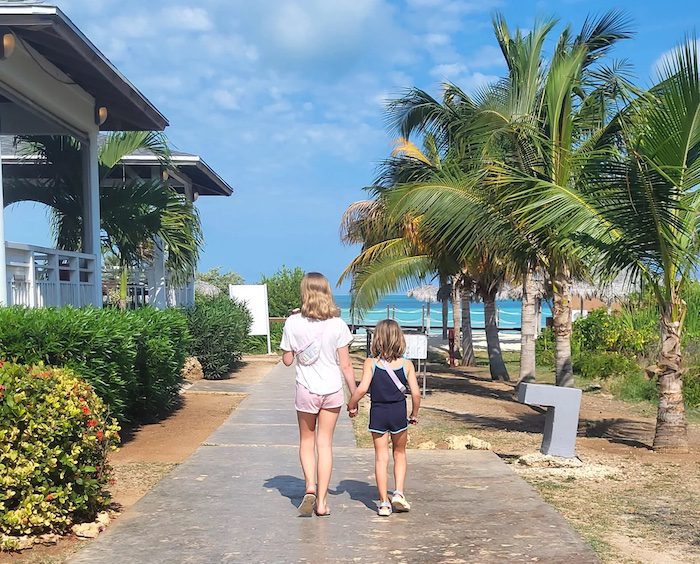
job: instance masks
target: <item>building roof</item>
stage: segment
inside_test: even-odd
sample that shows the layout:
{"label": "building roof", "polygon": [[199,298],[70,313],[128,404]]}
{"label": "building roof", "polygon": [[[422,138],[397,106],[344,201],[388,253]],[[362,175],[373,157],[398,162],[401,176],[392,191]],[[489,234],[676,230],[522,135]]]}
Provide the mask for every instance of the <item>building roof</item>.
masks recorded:
{"label": "building roof", "polygon": [[33,2],[0,2],[0,26],[11,30],[20,42],[37,52],[65,74],[83,89],[94,97],[98,106],[107,106],[108,118],[102,127],[106,130],[116,131],[163,130],[169,122],[150,101],[136,89],[57,7]]}
{"label": "building roof", "polygon": [[[210,195],[229,196],[233,193],[233,188],[198,155],[177,151],[172,151],[171,162],[174,167],[183,173],[192,181],[192,190],[202,196]],[[17,145],[13,136],[0,136],[0,150],[3,165],[8,167],[9,175],[21,175],[26,178],[33,178],[43,173],[42,168],[35,166],[41,164],[40,157],[28,154]],[[139,150],[123,158],[119,164],[135,167],[145,167],[160,166],[161,162],[157,156],[145,150]],[[101,135],[100,140],[105,139]]]}

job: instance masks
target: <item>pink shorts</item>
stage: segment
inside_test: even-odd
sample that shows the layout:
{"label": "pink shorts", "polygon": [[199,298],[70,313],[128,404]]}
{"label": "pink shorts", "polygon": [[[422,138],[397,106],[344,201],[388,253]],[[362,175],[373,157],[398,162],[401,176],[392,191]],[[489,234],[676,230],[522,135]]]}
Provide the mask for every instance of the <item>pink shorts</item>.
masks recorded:
{"label": "pink shorts", "polygon": [[336,392],[330,394],[322,395],[315,394],[311,392],[303,385],[297,382],[295,396],[295,407],[297,411],[316,414],[322,409],[333,409],[341,407],[344,403],[344,396],[342,388]]}

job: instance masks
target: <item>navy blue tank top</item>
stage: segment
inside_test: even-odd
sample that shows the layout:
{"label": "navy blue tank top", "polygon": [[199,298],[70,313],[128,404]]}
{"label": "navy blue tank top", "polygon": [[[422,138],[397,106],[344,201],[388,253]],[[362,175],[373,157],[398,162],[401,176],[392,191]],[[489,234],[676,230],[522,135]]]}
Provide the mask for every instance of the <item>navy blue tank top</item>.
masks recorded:
{"label": "navy blue tank top", "polygon": [[[386,370],[375,362],[373,373],[373,377],[370,384],[369,391],[372,403],[390,403],[402,401],[405,402],[405,395],[396,386]],[[404,367],[394,369],[395,374],[402,384],[408,388]]]}

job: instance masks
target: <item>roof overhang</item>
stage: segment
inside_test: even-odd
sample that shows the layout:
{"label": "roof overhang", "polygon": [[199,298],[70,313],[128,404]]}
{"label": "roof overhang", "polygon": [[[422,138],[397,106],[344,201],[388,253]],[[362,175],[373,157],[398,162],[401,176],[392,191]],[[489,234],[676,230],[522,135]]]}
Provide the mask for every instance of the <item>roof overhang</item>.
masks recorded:
{"label": "roof overhang", "polygon": [[151,102],[135,88],[57,7],[39,4],[1,3],[0,8],[0,29],[10,30],[22,44],[30,47],[66,75],[95,99],[96,106],[108,107],[108,117],[101,129],[115,131],[132,131],[147,130],[162,131],[168,124],[167,120]]}
{"label": "roof overhang", "polygon": [[[202,196],[210,195],[229,196],[233,194],[233,188],[224,180],[199,156],[188,154],[175,154],[170,157],[172,165],[178,170],[182,171],[192,182],[193,191]],[[120,164],[130,166],[158,166],[163,163],[154,155],[144,154],[135,154],[126,156],[120,160]]]}

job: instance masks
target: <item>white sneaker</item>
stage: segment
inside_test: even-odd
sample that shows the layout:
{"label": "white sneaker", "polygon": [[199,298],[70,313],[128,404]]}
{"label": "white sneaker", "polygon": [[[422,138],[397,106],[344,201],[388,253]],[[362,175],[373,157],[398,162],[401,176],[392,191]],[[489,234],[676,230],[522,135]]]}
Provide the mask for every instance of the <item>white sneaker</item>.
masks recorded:
{"label": "white sneaker", "polygon": [[411,507],[409,502],[405,498],[401,492],[395,492],[391,499],[391,503],[392,507],[395,512],[409,512]]}
{"label": "white sneaker", "polygon": [[387,517],[391,515],[392,513],[392,508],[391,504],[387,501],[388,502],[381,502],[378,506],[377,514],[380,516]]}

